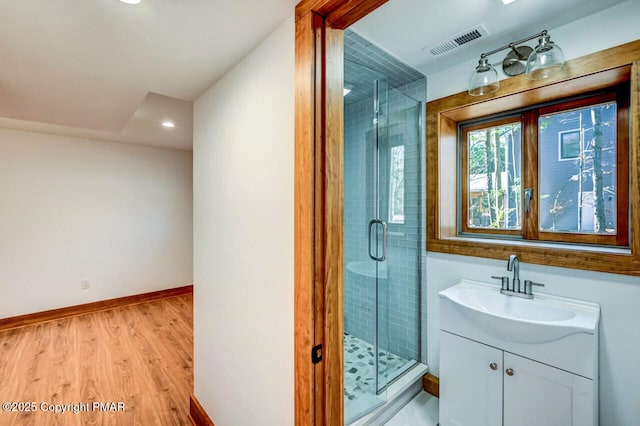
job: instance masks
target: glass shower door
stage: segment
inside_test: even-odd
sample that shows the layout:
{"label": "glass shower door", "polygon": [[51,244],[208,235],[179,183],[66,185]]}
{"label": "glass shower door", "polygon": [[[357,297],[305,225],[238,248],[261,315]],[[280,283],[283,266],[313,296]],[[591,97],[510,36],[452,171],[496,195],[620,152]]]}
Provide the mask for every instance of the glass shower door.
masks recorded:
{"label": "glass shower door", "polygon": [[387,225],[388,242],[385,270],[388,276],[385,285],[386,297],[380,320],[386,326],[382,329],[386,334],[381,340],[384,344],[380,361],[386,368],[386,380],[390,383],[420,361],[420,313],[422,257],[422,237],[421,173],[422,169],[420,127],[421,103],[398,90],[388,88],[387,93],[387,116],[378,148],[379,166],[379,206],[380,214]]}
{"label": "glass shower door", "polygon": [[365,75],[369,77],[367,87],[353,88],[354,97],[345,96],[345,109],[350,111],[348,115],[357,119],[345,123],[345,165],[344,228],[345,265],[344,296],[345,304],[344,371],[345,424],[349,424],[386,402],[387,373],[383,350],[387,334],[384,309],[388,306],[387,281],[387,224],[381,209],[380,148],[385,143],[388,112],[387,85],[384,77],[367,68],[348,62],[351,72],[358,72],[359,78]]}

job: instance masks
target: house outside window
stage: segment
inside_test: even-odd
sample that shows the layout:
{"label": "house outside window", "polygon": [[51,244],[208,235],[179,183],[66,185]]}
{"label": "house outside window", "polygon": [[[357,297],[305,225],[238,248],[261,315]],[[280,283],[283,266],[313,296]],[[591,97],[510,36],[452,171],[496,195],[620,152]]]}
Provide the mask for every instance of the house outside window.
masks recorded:
{"label": "house outside window", "polygon": [[[619,112],[627,110],[625,97],[618,95],[629,87],[625,86],[577,98],[561,100],[552,104],[531,107],[521,110],[459,124],[459,202],[460,206],[459,231],[461,235],[513,238],[569,243],[628,246],[627,222],[624,218],[628,216],[628,184],[624,178],[628,173],[628,123],[626,114]],[[522,170],[523,164],[529,165],[526,172]]]}
{"label": "house outside window", "polygon": [[[554,232],[577,232],[615,235],[617,231],[616,217],[618,188],[616,184],[617,176],[617,105],[614,101],[542,115],[539,119],[540,181],[540,230]],[[556,161],[555,144],[559,139],[561,158]]]}

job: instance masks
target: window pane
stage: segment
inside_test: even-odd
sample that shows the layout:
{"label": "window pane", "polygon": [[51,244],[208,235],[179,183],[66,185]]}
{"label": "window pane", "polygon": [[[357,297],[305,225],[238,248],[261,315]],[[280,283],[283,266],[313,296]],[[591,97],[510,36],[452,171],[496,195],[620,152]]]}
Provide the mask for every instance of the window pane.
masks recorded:
{"label": "window pane", "polygon": [[514,230],[521,229],[521,124],[517,122],[468,132],[467,146],[468,150],[468,228],[484,228],[508,230]]}
{"label": "window pane", "polygon": [[404,222],[404,145],[392,146],[390,152],[390,194],[389,213],[390,223],[403,224]]}
{"label": "window pane", "polygon": [[539,184],[540,188],[539,203],[540,231],[573,232],[591,234],[616,234],[616,103],[611,102],[547,115],[539,117]]}

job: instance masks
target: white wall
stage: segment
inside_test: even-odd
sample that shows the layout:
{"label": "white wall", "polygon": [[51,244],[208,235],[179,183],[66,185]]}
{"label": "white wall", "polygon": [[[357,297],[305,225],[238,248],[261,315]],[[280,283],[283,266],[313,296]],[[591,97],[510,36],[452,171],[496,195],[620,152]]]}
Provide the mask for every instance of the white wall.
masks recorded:
{"label": "white wall", "polygon": [[293,19],[289,19],[194,103],[194,237],[195,395],[216,425],[271,425],[284,426],[293,424],[293,267],[294,30]]}
{"label": "white wall", "polygon": [[[573,59],[594,52],[635,40],[640,39],[640,26],[637,21],[640,16],[640,0],[629,0],[559,28],[548,28],[552,41],[556,42],[562,49],[566,59]],[[440,72],[428,75],[428,101],[433,100],[466,90],[471,73],[478,64],[478,57],[471,60]],[[501,65],[507,50],[493,55],[489,59],[499,73],[500,78],[504,78]],[[533,40],[527,44],[533,48],[538,40]]]}
{"label": "white wall", "polygon": [[[636,424],[640,418],[640,394],[637,387],[640,382],[640,370],[637,365],[640,357],[640,277],[635,277],[525,264],[521,263],[520,279],[530,279],[547,284],[542,292],[596,302],[601,305],[600,342],[600,417],[602,426],[624,426]],[[573,58],[640,38],[640,27],[636,22],[640,14],[640,1],[632,0],[558,29],[549,29],[553,39],[562,47],[567,58]],[[438,292],[464,278],[490,281],[490,275],[503,275],[506,271],[506,259],[500,261],[432,253],[427,254],[427,332],[428,364],[436,376],[439,371],[439,303]],[[430,99],[435,99],[465,90],[469,74],[475,65],[475,61],[428,77]],[[602,28],[596,31],[592,28]]]}
{"label": "white wall", "polygon": [[[0,129],[0,295],[0,318],[186,285],[192,283],[192,164],[189,152],[12,130]],[[80,282],[89,279],[90,289],[82,291]]]}

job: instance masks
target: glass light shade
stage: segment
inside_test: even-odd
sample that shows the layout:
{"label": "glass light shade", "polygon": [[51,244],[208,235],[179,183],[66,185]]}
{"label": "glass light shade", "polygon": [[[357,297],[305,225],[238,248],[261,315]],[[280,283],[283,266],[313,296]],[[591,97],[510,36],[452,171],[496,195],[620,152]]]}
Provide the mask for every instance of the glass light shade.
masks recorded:
{"label": "glass light shade", "polygon": [[562,50],[554,42],[550,41],[550,36],[546,34],[539,39],[538,45],[529,56],[525,70],[526,77],[531,80],[541,80],[551,77],[564,67],[564,56]]}
{"label": "glass light shade", "polygon": [[498,74],[494,67],[490,64],[488,62],[487,58],[481,57],[478,65],[473,72],[470,78],[468,89],[468,93],[472,96],[480,96],[493,93],[497,91],[499,87]]}

